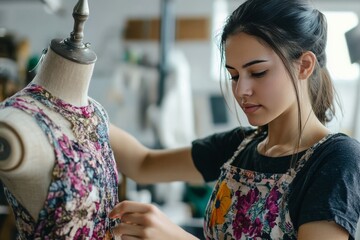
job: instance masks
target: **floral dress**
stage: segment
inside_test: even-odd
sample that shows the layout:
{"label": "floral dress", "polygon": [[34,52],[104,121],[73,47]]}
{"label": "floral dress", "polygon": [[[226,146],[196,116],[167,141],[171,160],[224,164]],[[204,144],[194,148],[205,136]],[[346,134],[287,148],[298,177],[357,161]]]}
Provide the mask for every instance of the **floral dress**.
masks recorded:
{"label": "floral dress", "polygon": [[[107,217],[109,213],[118,201],[117,187],[118,175],[112,151],[110,147],[108,135],[108,120],[106,112],[96,101],[89,99],[89,104],[84,107],[77,107],[67,103],[53,96],[39,85],[31,84],[20,92],[3,102],[0,107],[4,108],[11,107],[21,110],[32,116],[47,137],[53,148],[55,157],[55,162],[52,174],[52,180],[48,189],[48,194],[36,221],[5,186],[5,191],[8,201],[14,212],[20,239],[112,239],[110,229],[115,223]],[[69,136],[63,131],[62,127],[53,121],[46,112],[52,111],[58,113],[71,123],[73,136]]]}
{"label": "floral dress", "polygon": [[259,239],[284,240],[297,239],[297,233],[290,218],[287,200],[289,186],[296,175],[301,169],[317,147],[329,138],[330,134],[324,138],[306,151],[297,163],[296,167],[283,174],[263,173],[239,168],[231,164],[239,154],[253,138],[253,135],[247,138],[242,142],[232,158],[223,165],[221,170],[221,174],[210,199],[207,206],[205,217],[204,232],[206,239],[234,239],[239,240],[252,239]]}

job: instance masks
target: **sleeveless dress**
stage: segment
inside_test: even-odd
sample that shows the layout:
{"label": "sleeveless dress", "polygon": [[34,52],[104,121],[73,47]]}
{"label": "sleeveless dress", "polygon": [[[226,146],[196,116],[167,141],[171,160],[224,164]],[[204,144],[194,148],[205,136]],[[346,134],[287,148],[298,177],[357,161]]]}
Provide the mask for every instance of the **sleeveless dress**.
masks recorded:
{"label": "sleeveless dress", "polygon": [[263,173],[244,169],[231,165],[232,163],[239,154],[253,138],[254,134],[243,140],[232,158],[231,158],[222,166],[220,176],[208,203],[205,214],[204,233],[207,240],[228,240],[232,239],[241,240],[293,240],[297,239],[297,233],[292,223],[289,212],[287,198],[289,191],[289,186],[296,175],[301,169],[317,147],[331,137],[332,133],[328,135],[307,150],[297,163],[295,167],[290,169],[284,174]]}
{"label": "sleeveless dress", "polygon": [[[118,175],[108,136],[108,117],[102,106],[93,99],[89,99],[89,105],[82,107],[77,107],[67,103],[53,96],[40,85],[31,84],[2,103],[0,108],[12,107],[23,111],[32,116],[47,137],[53,148],[55,157],[55,163],[52,173],[52,179],[48,189],[48,194],[36,221],[7,188],[4,188],[8,201],[12,208],[15,215],[19,239],[112,239],[111,228],[116,222],[108,218],[108,214],[118,201]],[[73,136],[68,136],[57,123],[52,120],[46,112],[50,111],[57,112],[71,123]]]}

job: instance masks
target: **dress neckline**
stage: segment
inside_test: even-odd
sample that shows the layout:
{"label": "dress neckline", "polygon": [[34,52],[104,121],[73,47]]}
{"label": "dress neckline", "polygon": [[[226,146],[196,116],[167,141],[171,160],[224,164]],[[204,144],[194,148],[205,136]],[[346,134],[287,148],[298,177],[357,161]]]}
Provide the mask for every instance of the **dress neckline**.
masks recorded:
{"label": "dress neckline", "polygon": [[97,110],[94,102],[89,99],[89,104],[86,106],[76,106],[69,103],[53,95],[47,90],[42,86],[35,84],[30,84],[24,89],[24,93],[30,95],[34,99],[38,101],[51,109],[55,110],[71,123],[71,129],[75,137],[78,141],[80,143],[87,146],[88,148],[92,148],[94,144],[96,144],[100,138],[98,129],[98,125],[101,120],[96,112]]}
{"label": "dress neckline", "polygon": [[30,93],[35,94],[38,96],[35,98],[46,105],[49,105],[49,103],[60,109],[65,110],[65,111],[73,114],[74,113],[80,117],[85,118],[89,118],[93,115],[94,111],[94,106],[90,100],[88,103],[88,105],[84,106],[77,106],[67,102],[59,97],[55,96],[49,91],[42,86],[34,83],[30,83],[24,90],[24,91]]}

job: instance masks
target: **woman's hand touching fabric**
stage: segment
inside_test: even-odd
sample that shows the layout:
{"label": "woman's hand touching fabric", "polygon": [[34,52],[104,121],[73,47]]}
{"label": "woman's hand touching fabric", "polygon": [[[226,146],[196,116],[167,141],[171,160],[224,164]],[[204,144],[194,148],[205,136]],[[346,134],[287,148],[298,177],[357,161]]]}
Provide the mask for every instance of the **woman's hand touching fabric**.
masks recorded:
{"label": "woman's hand touching fabric", "polygon": [[122,222],[112,229],[112,231],[115,236],[121,236],[121,240],[137,240],[141,239],[146,240],[187,240],[198,239],[187,232],[177,225],[170,221],[168,217],[155,206],[151,204],[147,204],[130,201],[123,201],[115,206],[109,215],[110,218],[119,218]]}

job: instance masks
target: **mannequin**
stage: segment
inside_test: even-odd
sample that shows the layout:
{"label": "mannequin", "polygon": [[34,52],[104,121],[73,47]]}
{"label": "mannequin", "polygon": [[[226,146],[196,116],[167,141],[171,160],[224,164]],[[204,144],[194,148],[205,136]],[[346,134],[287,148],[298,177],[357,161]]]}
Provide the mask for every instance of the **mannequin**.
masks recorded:
{"label": "mannequin", "polygon": [[[36,219],[46,197],[55,157],[49,142],[47,138],[31,116],[19,110],[10,108],[0,110],[0,137],[3,150],[0,154],[0,176],[5,185],[20,199],[25,199],[22,203],[28,209],[32,216]],[[86,65],[72,62],[57,54],[50,47],[39,71],[32,82],[42,86],[54,95],[76,106],[86,106],[88,89],[94,64]],[[63,129],[71,135],[70,124],[63,119],[59,119],[65,125],[69,127]],[[35,196],[33,192],[38,192]],[[51,113],[55,116],[57,113]]]}
{"label": "mannequin", "polygon": [[[35,235],[25,235],[32,238],[47,236],[55,238],[69,237],[74,238],[87,236],[94,240],[98,238],[111,239],[109,231],[111,224],[107,218],[107,211],[98,213],[98,208],[111,210],[117,198],[117,171],[111,150],[107,141],[107,135],[103,134],[94,141],[89,140],[93,131],[98,132],[95,128],[98,124],[107,128],[107,118],[106,113],[100,105],[88,97],[88,91],[97,55],[89,49],[87,44],[82,44],[84,23],[88,15],[88,8],[87,1],[79,1],[75,7],[73,15],[75,20],[74,29],[70,37],[64,40],[54,39],[47,50],[39,70],[31,83],[22,92],[32,89],[41,89],[49,99],[59,99],[62,105],[56,106],[47,99],[42,102],[37,98],[31,99],[34,90],[29,95],[19,95],[21,99],[32,101],[34,109],[40,109],[44,117],[39,120],[46,120],[49,124],[48,129],[55,129],[57,135],[65,138],[56,138],[45,133],[44,128],[33,113],[12,105],[0,108],[0,177],[7,189],[16,200],[27,212],[33,220],[36,231]],[[62,180],[70,186],[76,188],[75,180],[80,181],[80,187],[84,187],[75,194],[70,192],[66,198],[72,197],[75,199],[69,207],[69,202],[61,203],[62,199],[54,197],[56,206],[62,210],[76,213],[77,209],[83,208],[85,212],[91,213],[91,207],[97,207],[92,216],[87,217],[91,219],[83,226],[83,220],[80,215],[78,222],[72,223],[74,216],[69,215],[66,221],[59,216],[61,223],[65,221],[71,222],[62,225],[54,222],[54,232],[42,230],[48,226],[38,228],[42,223],[37,222],[46,207],[53,206],[49,202],[49,194],[63,194],[70,189],[52,192],[48,190],[56,186],[54,182]],[[90,153],[92,163],[100,164],[99,175],[103,174],[102,169],[111,177],[111,185],[104,185],[108,190],[101,192],[101,187],[95,185],[96,180],[105,182],[109,179],[94,180],[89,174],[82,178],[82,173],[89,173],[84,170],[88,163],[86,159],[78,165],[63,157],[62,153],[67,150],[75,156],[74,161],[82,161],[82,156]],[[77,123],[70,120],[71,115],[66,115],[62,108],[65,104],[70,105],[72,109],[87,109],[91,104],[94,110],[93,116],[88,120],[96,119],[96,123],[91,122],[94,130],[75,130]],[[54,179],[54,175],[67,174],[79,179]],[[69,146],[60,146],[60,139],[66,139]],[[54,216],[46,212],[51,210],[45,209],[46,216],[50,219]],[[85,196],[83,200],[76,201],[78,195]],[[64,159],[68,161],[65,167],[61,168]],[[81,152],[76,152],[75,147],[82,148]],[[27,106],[31,106],[32,102],[26,102]],[[80,168],[69,169],[74,165]],[[56,214],[56,209],[49,213]],[[78,224],[78,229],[75,229],[74,225]],[[116,197],[108,198],[109,194]],[[49,224],[44,219],[43,224]],[[62,173],[63,169],[69,172]],[[77,175],[78,169],[81,173]],[[80,137],[85,136],[85,140]],[[59,149],[54,149],[59,145]]]}

